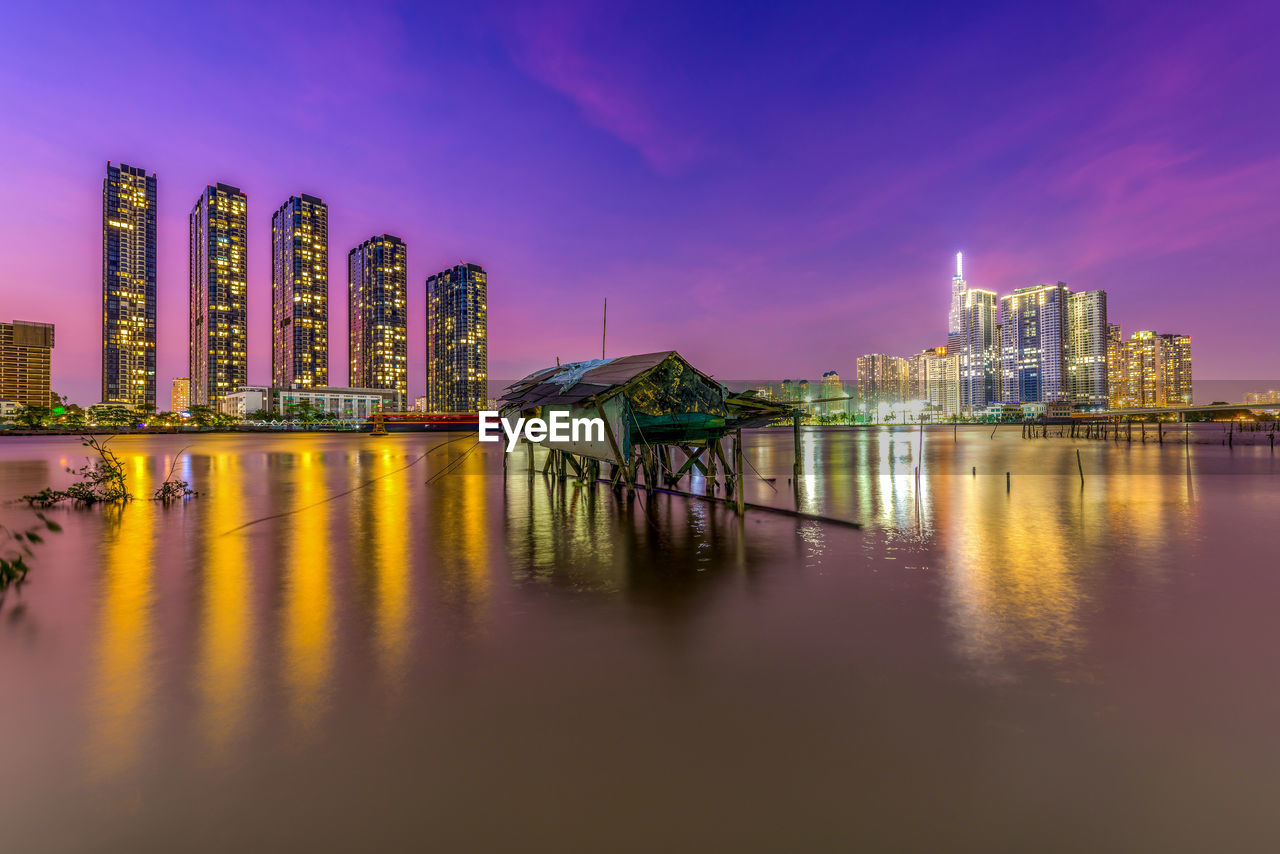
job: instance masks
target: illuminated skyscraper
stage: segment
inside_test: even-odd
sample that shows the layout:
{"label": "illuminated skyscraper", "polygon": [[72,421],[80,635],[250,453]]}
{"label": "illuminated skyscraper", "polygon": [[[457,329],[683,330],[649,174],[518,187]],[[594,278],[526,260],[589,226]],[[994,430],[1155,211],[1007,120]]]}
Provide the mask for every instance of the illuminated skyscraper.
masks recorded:
{"label": "illuminated skyscraper", "polygon": [[[822,377],[818,397],[827,401],[820,406],[820,411],[830,414],[847,413],[848,409],[848,399],[838,372],[833,370],[824,373]],[[831,400],[831,398],[842,398],[837,400]]]}
{"label": "illuminated skyscraper", "polygon": [[407,263],[406,246],[398,237],[385,234],[369,238],[348,253],[348,275],[349,385],[364,388],[395,390],[401,394],[401,407],[407,398]]}
{"label": "illuminated skyscraper", "polygon": [[1108,340],[1107,295],[1105,291],[1098,290],[1071,294],[1068,298],[1068,390],[1071,403],[1081,408],[1102,409],[1108,405]]}
{"label": "illuminated skyscraper", "polygon": [[1123,344],[1120,354],[1124,364],[1125,391],[1116,403],[1119,408],[1137,408],[1178,406],[1192,403],[1192,375],[1190,341],[1188,336],[1139,331]]}
{"label": "illuminated skyscraper", "polygon": [[0,399],[14,401],[25,406],[51,408],[54,404],[51,385],[51,354],[54,344],[54,325],[15,320],[11,323],[0,322]]}
{"label": "illuminated skyscraper", "polygon": [[1053,285],[1046,284],[1021,288],[1001,299],[1001,353],[1004,403],[1060,402],[1068,399],[1068,357],[1069,345],[1068,304],[1069,292],[1063,281]]}
{"label": "illuminated skyscraper", "polygon": [[906,359],[907,369],[906,394],[908,401],[930,401],[930,377],[937,374],[934,365],[938,360],[946,356],[947,348],[943,346],[926,349]]}
{"label": "illuminated skyscraper", "polygon": [[102,400],[137,406],[156,406],[156,176],[136,167],[108,164],[103,186],[103,271]]}
{"label": "illuminated skyscraper", "polygon": [[966,301],[967,284],[963,276],[963,262],[962,253],[956,252],[956,272],[952,279],[951,292],[951,304],[949,316],[948,344],[949,352],[957,355],[963,344],[965,335],[964,316]]}
{"label": "illuminated skyscraper", "polygon": [[190,406],[190,380],[187,376],[173,379],[171,387],[171,395],[170,412],[183,412],[188,410]]}
{"label": "illuminated skyscraper", "polygon": [[905,359],[880,353],[858,356],[856,363],[856,383],[859,397],[864,404],[877,405],[883,403],[898,403],[904,401],[907,379],[907,365]]}
{"label": "illuminated skyscraper", "polygon": [[1166,349],[1165,368],[1167,405],[1189,405],[1194,403],[1193,392],[1191,336],[1176,334],[1162,334]]}
{"label": "illuminated skyscraper", "polygon": [[1123,345],[1122,330],[1119,324],[1107,323],[1107,365],[1108,387],[1108,408],[1122,408],[1123,402],[1127,392],[1127,376]]}
{"label": "illuminated skyscraper", "polygon": [[189,355],[191,405],[216,406],[224,396],[247,384],[247,199],[238,188],[220,183],[206,187],[189,215],[190,346]]}
{"label": "illuminated skyscraper", "polygon": [[[1000,334],[998,324],[997,295],[992,291],[974,288],[965,290],[961,319],[960,343],[954,353],[959,361],[960,405],[962,412],[977,412],[998,401],[1000,386],[999,366],[1000,350]],[[954,351],[949,344],[948,355]]]}
{"label": "illuminated skyscraper", "polygon": [[954,417],[960,414],[960,360],[958,356],[950,353],[947,347],[939,347],[934,349],[935,356],[926,360],[928,379],[928,399],[936,414],[945,417]]}
{"label": "illuminated skyscraper", "polygon": [[478,264],[464,263],[442,271],[426,279],[427,315],[427,389],[430,409],[434,412],[474,412],[484,409],[488,397],[487,350],[487,275]]}
{"label": "illuminated skyscraper", "polygon": [[328,247],[327,206],[317,197],[304,194],[291,197],[272,215],[272,294],[273,300],[272,385],[280,388],[329,386],[328,307]]}

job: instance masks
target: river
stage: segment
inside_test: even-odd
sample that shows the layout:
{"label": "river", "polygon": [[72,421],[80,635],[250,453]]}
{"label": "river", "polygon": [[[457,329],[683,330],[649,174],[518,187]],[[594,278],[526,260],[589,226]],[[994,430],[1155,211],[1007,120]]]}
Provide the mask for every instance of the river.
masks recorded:
{"label": "river", "polygon": [[[748,434],[745,453],[755,470],[747,500],[863,523],[862,530],[753,510],[740,520],[728,507],[674,495],[634,496],[529,476],[519,450],[503,475],[502,447],[435,435],[125,435],[112,440],[135,496],[149,496],[171,468],[201,494],[185,503],[48,511],[63,528],[35,546],[28,582],[0,606],[0,849],[7,851],[274,850],[1034,850],[1276,850],[1280,845],[1280,572],[1280,465],[1267,444],[1222,446],[1216,426],[1200,427],[1198,445],[1021,438],[1017,428],[805,430],[802,475],[793,483],[790,430]],[[19,526],[33,517],[18,496],[65,483],[86,452],[73,437],[0,438],[0,522]]]}

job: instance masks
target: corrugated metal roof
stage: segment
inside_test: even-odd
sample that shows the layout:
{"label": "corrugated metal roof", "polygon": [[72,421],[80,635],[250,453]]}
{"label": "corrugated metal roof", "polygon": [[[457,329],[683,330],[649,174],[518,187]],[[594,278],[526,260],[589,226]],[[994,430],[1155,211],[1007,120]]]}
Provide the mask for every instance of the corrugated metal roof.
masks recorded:
{"label": "corrugated metal roof", "polygon": [[501,401],[506,404],[518,404],[522,407],[575,404],[596,395],[605,393],[621,386],[673,356],[681,358],[676,351],[663,351],[603,360],[570,363],[538,371],[510,385],[502,394]]}

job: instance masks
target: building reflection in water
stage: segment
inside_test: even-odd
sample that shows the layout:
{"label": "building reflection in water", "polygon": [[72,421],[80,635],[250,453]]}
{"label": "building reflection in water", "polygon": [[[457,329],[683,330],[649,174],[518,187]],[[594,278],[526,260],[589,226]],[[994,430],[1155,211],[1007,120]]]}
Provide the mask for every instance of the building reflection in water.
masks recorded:
{"label": "building reflection in water", "polygon": [[[1081,481],[1069,475],[1031,474],[1009,488],[1003,477],[941,476],[932,481],[946,516],[938,520],[940,546],[943,550],[948,601],[958,652],[986,678],[997,682],[1017,678],[1020,665],[1046,665],[1062,678],[1087,679],[1087,612],[1100,585],[1130,584],[1159,571],[1162,552],[1186,537],[1185,525],[1194,522],[1187,479],[1174,476],[1113,470]],[[1130,578],[1099,578],[1098,567]]]}
{"label": "building reflection in water", "polygon": [[[88,706],[91,719],[88,756],[91,773],[107,776],[131,770],[140,763],[154,715],[155,617],[156,588],[155,569],[155,526],[159,505],[141,498],[122,507],[102,507],[104,531],[103,569],[99,585],[99,607],[95,675]],[[149,496],[155,487],[146,455],[130,456],[120,454],[131,489],[138,495]]]}
{"label": "building reflection in water", "polygon": [[398,690],[403,688],[408,670],[408,659],[411,642],[412,567],[409,545],[412,528],[410,520],[410,477],[417,481],[417,469],[404,469],[404,458],[380,452],[370,475],[379,479],[369,487],[371,510],[374,521],[375,637],[380,672],[387,685]]}
{"label": "building reflection in water", "polygon": [[[580,594],[619,595],[649,616],[681,624],[713,600],[709,593],[732,578],[751,582],[762,564],[777,560],[783,551],[791,561],[807,549],[795,536],[798,527],[791,518],[766,531],[753,525],[751,532],[731,508],[699,498],[621,489],[534,474],[530,478],[522,466],[509,473],[503,483],[505,552],[512,576],[519,583]],[[705,482],[696,477],[691,489],[696,492]]]}
{"label": "building reflection in water", "polygon": [[[859,547],[869,561],[896,560],[904,569],[923,568],[936,573],[957,653],[989,681],[1016,678],[1021,666],[1046,666],[1067,679],[1086,678],[1087,612],[1098,585],[1118,580],[1100,578],[1098,567],[1158,584],[1164,566],[1175,563],[1172,544],[1186,541],[1188,524],[1196,524],[1192,485],[1181,458],[1156,451],[1130,454],[1109,446],[1084,445],[1082,459],[1087,476],[1081,489],[1074,444],[1024,441],[1017,436],[969,428],[954,438],[951,430],[926,430],[922,456],[920,430],[882,428],[852,431],[804,431],[800,452],[805,472],[797,481],[794,499],[798,509],[864,523]],[[757,467],[786,481],[793,453],[788,432],[758,433],[747,450]],[[833,530],[815,522],[796,525],[808,564],[822,557],[822,538]],[[787,497],[750,483],[750,499],[786,505]],[[1003,472],[1013,472],[1009,490]],[[848,565],[851,554],[835,556]]]}
{"label": "building reflection in water", "polygon": [[495,480],[486,472],[484,450],[476,446],[469,453],[465,444],[453,441],[430,455],[427,473],[430,483],[425,488],[426,540],[432,556],[430,575],[434,589],[434,597],[457,623],[456,628],[461,636],[483,631],[492,582],[490,576],[488,491]]}
{"label": "building reflection in water", "polygon": [[330,529],[330,504],[326,502],[326,469],[323,453],[311,451],[293,453],[294,513],[279,524],[292,533],[292,549],[286,549],[284,620],[283,636],[286,683],[293,717],[300,735],[312,731],[325,710],[333,653],[333,607],[330,573],[330,555],[333,533]]}
{"label": "building reflection in water", "polygon": [[197,683],[204,705],[205,744],[211,758],[218,758],[243,731],[248,712],[252,650],[253,610],[250,575],[251,563],[243,531],[227,534],[247,521],[244,511],[244,474],[241,456],[222,453],[210,458],[207,474],[217,487],[207,491],[202,510],[213,524],[201,525],[201,547],[197,552],[197,574],[201,582],[200,653]]}
{"label": "building reflection in water", "polygon": [[508,557],[517,578],[539,581],[557,581],[585,591],[616,591],[624,585],[627,572],[625,560],[615,561],[615,548],[622,534],[613,515],[595,499],[597,490],[590,486],[543,476],[539,473],[530,476],[522,469],[513,471],[504,478],[504,528]]}
{"label": "building reflection in water", "polygon": [[250,701],[253,619],[251,580],[252,562],[247,547],[247,532],[235,530],[247,521],[244,462],[240,455],[223,453],[210,457],[207,473],[211,486],[200,499],[202,519],[196,573],[200,581],[200,627],[197,687],[202,699],[204,743],[210,758],[226,757],[231,742],[243,735]]}

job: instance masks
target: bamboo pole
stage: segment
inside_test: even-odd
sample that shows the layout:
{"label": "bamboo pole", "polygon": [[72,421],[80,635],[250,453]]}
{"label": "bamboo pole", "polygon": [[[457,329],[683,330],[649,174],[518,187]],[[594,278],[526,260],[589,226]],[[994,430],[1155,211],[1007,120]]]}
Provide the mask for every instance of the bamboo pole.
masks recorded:
{"label": "bamboo pole", "polygon": [[797,411],[793,416],[793,442],[794,454],[793,473],[797,478],[801,471],[802,466],[801,461],[801,436],[800,415]]}
{"label": "bamboo pole", "polygon": [[733,450],[736,473],[735,495],[737,512],[741,516],[745,514],[745,493],[744,460],[741,430],[739,429],[735,434]]}

